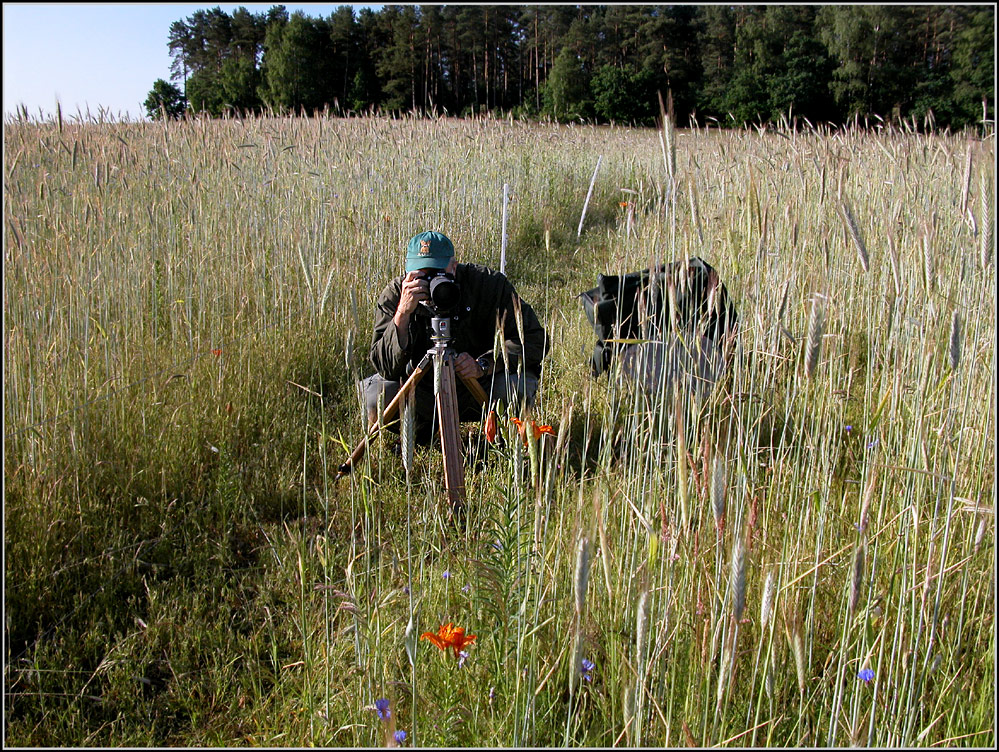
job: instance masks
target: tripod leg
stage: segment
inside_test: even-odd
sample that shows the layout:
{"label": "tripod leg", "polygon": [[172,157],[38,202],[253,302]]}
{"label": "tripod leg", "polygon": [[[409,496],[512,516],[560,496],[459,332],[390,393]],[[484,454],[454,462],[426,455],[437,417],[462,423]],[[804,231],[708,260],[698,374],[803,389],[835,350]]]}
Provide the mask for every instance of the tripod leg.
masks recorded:
{"label": "tripod leg", "polygon": [[459,514],[463,511],[465,499],[464,466],[460,441],[454,366],[452,353],[443,353],[435,366],[440,369],[439,386],[436,396],[436,403],[440,427],[441,447],[444,460],[445,482],[449,502],[454,513]]}
{"label": "tripod leg", "polygon": [[480,405],[485,404],[488,399],[488,396],[480,384],[476,379],[462,376],[461,379],[470,392]]}
{"label": "tripod leg", "polygon": [[368,444],[379,432],[382,427],[394,418],[403,401],[414,389],[428,369],[430,364],[430,358],[428,354],[420,363],[399,390],[395,396],[385,408],[380,421],[372,425],[366,435],[357,446],[352,454],[338,469],[337,479],[350,473],[354,466],[363,456]]}

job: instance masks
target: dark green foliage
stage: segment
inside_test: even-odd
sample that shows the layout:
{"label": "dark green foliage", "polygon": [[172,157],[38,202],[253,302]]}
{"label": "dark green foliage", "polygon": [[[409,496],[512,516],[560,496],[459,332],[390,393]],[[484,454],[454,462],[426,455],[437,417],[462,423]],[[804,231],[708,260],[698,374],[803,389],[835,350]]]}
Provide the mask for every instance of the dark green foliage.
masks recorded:
{"label": "dark green foliage", "polygon": [[799,116],[806,117],[814,123],[835,119],[835,109],[830,106],[827,85],[831,65],[821,44],[810,33],[796,29],[787,40],[782,55],[783,65],[769,76],[769,91],[770,115],[775,117],[790,111]]}
{"label": "dark green foliage", "polygon": [[377,60],[377,72],[383,83],[382,88],[385,98],[385,107],[391,110],[407,110],[416,107],[417,71],[419,60],[416,53],[417,13],[415,6],[387,6],[382,16],[385,21],[389,43]]}
{"label": "dark green foliage", "polygon": [[592,102],[589,97],[589,77],[581,59],[568,45],[560,52],[550,73],[544,89],[544,113],[556,120],[565,121],[584,119],[591,114]]}
{"label": "dark green foliage", "polygon": [[951,94],[955,109],[955,122],[969,123],[978,121],[982,115],[981,108],[984,100],[989,110],[989,116],[994,120],[995,92],[995,10],[985,7],[955,7],[951,10],[962,20],[954,35],[954,44],[949,73],[953,88]]}
{"label": "dark green foliage", "polygon": [[264,44],[264,58],[262,78],[261,97],[266,104],[278,110],[297,111],[303,108],[307,114],[320,109],[332,102],[332,67],[331,42],[328,24],[322,20],[314,20],[297,11],[286,24],[272,24],[268,29]]}
{"label": "dark green foliage", "polygon": [[329,21],[329,28],[331,67],[329,87],[337,103],[347,107],[350,103],[356,74],[360,73],[358,66],[362,59],[358,27],[353,15],[352,9],[348,6],[341,6],[331,15]]}
{"label": "dark green foliage", "polygon": [[261,102],[257,92],[260,80],[260,73],[248,57],[234,57],[226,60],[223,64],[219,79],[219,85],[222,95],[222,100],[225,106],[240,112],[259,110]]}
{"label": "dark green foliage", "polygon": [[189,75],[204,69],[217,71],[223,58],[229,53],[229,48],[232,41],[232,19],[218,7],[207,11],[201,10],[197,11],[185,21],[177,21],[172,24],[169,33],[168,47],[174,60],[171,69],[173,74],[171,78],[187,80]]}
{"label": "dark green foliage", "polygon": [[715,13],[712,24],[713,48],[734,36],[732,58],[721,56],[710,61],[713,73],[709,91],[712,97],[701,102],[708,114],[721,119],[731,117],[737,124],[772,121],[789,113],[805,117],[814,122],[835,119],[835,111],[827,106],[829,95],[827,86],[832,68],[823,46],[814,36],[815,9],[811,7],[773,6],[766,8],[744,8],[731,15]]}
{"label": "dark green foliage", "polygon": [[591,82],[595,112],[599,118],[612,122],[652,125],[655,119],[656,85],[656,77],[648,70],[627,70],[605,65],[598,70]]}
{"label": "dark green foliage", "polygon": [[145,101],[144,106],[148,117],[155,120],[160,119],[164,116],[175,119],[182,116],[186,108],[186,102],[183,94],[179,89],[163,79],[157,79]]}
{"label": "dark green foliage", "polygon": [[190,77],[187,81],[187,100],[192,111],[196,113],[204,112],[214,116],[220,116],[225,104],[224,95],[220,75],[207,69],[202,69]]}
{"label": "dark green foliage", "polygon": [[259,64],[269,17],[252,15],[245,8],[239,7],[231,17],[217,7],[208,11],[198,10],[185,21],[176,21],[171,25],[168,46],[174,60],[171,67],[173,80],[183,79],[187,99],[193,111],[219,116],[225,111],[233,110],[242,111],[260,109],[260,100],[256,92],[260,78]]}
{"label": "dark green foliage", "polygon": [[341,6],[327,18],[288,13],[282,5],[258,15],[239,7],[231,16],[219,9],[201,10],[171,25],[168,38],[173,81],[184,81],[184,94],[194,110],[217,115],[230,110],[258,110],[265,105],[283,111],[364,111],[377,106],[386,110],[468,114],[496,111],[558,119],[653,123],[657,91],[671,91],[680,125],[690,116],[733,124],[774,121],[790,113],[817,122],[847,122],[855,116],[920,117],[939,126],[961,127],[981,122],[983,98],[990,114],[994,100],[994,9],[965,6],[455,6],[384,5],[378,11]]}

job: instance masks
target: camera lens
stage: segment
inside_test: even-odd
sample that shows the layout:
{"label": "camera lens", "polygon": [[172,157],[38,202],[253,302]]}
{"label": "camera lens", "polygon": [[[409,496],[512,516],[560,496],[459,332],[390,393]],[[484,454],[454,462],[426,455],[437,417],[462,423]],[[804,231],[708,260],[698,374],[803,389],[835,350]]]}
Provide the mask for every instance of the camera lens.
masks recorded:
{"label": "camera lens", "polygon": [[429,294],[434,305],[440,312],[446,312],[457,306],[460,299],[460,292],[459,287],[453,278],[443,274],[433,278],[430,282],[429,289]]}

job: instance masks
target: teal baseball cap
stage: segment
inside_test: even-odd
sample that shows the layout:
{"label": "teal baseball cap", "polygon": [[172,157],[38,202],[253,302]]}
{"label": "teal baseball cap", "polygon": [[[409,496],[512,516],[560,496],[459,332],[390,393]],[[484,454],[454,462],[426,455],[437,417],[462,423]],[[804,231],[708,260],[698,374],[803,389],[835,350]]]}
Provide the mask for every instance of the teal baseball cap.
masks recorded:
{"label": "teal baseball cap", "polygon": [[408,244],[406,260],[406,273],[429,268],[441,270],[446,269],[454,255],[454,248],[450,239],[441,233],[433,231],[426,231],[418,234],[411,238]]}

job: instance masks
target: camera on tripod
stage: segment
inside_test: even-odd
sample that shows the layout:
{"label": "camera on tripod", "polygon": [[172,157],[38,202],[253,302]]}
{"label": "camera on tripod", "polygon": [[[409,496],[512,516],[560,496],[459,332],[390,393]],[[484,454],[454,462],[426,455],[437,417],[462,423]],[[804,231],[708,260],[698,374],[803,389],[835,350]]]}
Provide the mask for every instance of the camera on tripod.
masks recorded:
{"label": "camera on tripod", "polygon": [[424,274],[424,279],[429,281],[429,300],[423,302],[436,316],[445,316],[458,305],[460,298],[460,288],[453,275],[443,271]]}

